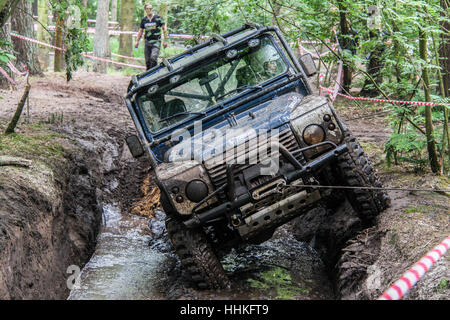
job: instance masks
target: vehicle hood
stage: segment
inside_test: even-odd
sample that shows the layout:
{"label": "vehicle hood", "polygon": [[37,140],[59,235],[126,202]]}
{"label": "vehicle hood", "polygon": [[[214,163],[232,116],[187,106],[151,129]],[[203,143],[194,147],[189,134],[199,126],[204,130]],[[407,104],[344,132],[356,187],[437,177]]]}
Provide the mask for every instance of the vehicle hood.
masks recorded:
{"label": "vehicle hood", "polygon": [[271,132],[276,134],[280,128],[291,120],[306,112],[311,108],[326,103],[326,98],[317,96],[304,96],[295,92],[290,92],[264,103],[258,105],[244,111],[237,115],[228,115],[225,120],[212,127],[202,131],[200,127],[194,128],[194,135],[190,136],[189,132],[185,131],[179,134],[173,134],[172,139],[173,143],[177,143],[165,153],[164,161],[184,161],[192,159],[200,161],[204,161],[231,147],[241,145],[243,142],[254,139],[258,134],[265,134],[270,137]]}

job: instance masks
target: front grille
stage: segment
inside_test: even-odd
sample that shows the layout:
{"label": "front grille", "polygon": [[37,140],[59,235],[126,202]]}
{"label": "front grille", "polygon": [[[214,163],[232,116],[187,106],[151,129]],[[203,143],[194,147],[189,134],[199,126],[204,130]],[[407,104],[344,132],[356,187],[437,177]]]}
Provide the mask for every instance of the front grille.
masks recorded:
{"label": "front grille", "polygon": [[[236,154],[232,154],[226,159],[226,154],[218,156],[205,160],[204,165],[212,181],[213,185],[217,188],[225,183],[226,183],[226,165],[232,163],[233,157],[238,160],[240,156],[245,159],[247,163],[238,164],[234,166],[234,173],[236,174],[253,165],[248,163],[248,155],[253,153],[257,147],[257,143],[258,139],[256,137],[247,141],[245,147],[235,151]],[[291,129],[286,125],[280,129],[279,136],[279,143],[291,152],[300,148]],[[305,164],[306,162],[301,152],[294,155],[301,164]],[[270,158],[270,149],[269,147],[267,154]]]}

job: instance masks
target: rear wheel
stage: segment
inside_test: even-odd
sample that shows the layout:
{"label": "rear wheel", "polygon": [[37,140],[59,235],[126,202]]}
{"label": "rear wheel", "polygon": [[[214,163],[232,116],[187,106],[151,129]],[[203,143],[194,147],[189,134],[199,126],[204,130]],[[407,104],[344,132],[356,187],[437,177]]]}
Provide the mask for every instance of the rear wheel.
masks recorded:
{"label": "rear wheel", "polygon": [[338,182],[350,187],[356,187],[344,190],[345,194],[351,205],[365,225],[372,224],[379,213],[388,207],[390,201],[385,191],[377,189],[359,189],[358,187],[372,187],[381,188],[382,185],[368,157],[361,146],[356,139],[351,133],[347,132],[344,138],[348,148],[347,152],[338,157]]}
{"label": "rear wheel", "polygon": [[218,289],[230,287],[230,282],[217,256],[214,252],[209,242],[203,229],[199,228],[192,229],[185,227],[183,223],[175,214],[171,206],[166,199],[165,195],[161,194],[161,203],[166,213],[166,229],[169,237],[180,260],[183,268],[187,271],[189,277],[196,285],[200,289]]}

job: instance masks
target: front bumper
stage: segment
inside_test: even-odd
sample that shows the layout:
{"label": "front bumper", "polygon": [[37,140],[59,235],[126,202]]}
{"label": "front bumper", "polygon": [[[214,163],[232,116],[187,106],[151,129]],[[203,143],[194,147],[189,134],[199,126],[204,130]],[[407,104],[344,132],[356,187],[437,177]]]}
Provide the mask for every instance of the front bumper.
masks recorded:
{"label": "front bumper", "polygon": [[[284,148],[279,148],[284,157],[293,164],[296,169],[288,173],[281,177],[285,180],[287,184],[291,183],[306,175],[327,165],[334,160],[340,155],[348,151],[346,144],[338,146],[334,149],[309,162],[307,165],[303,166],[298,163],[293,155],[289,151]],[[223,215],[230,215],[238,209],[252,201],[252,195],[249,193],[245,193],[235,198],[231,197],[234,200],[225,202],[216,207],[201,213],[193,213],[192,217],[183,223],[189,228],[194,228],[202,225]],[[295,197],[289,197],[287,202],[282,204],[288,206],[299,199]],[[276,211],[280,209],[275,206],[271,211]],[[305,205],[311,204],[309,200],[305,201]],[[252,223],[251,218],[247,222]]]}

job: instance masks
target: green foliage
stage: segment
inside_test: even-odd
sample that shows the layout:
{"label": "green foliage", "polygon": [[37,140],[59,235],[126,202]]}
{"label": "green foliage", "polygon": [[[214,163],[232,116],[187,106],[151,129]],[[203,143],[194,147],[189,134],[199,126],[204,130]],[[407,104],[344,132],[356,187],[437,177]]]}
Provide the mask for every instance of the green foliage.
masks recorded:
{"label": "green foliage", "polygon": [[297,296],[304,295],[308,293],[307,289],[300,288],[296,282],[294,282],[290,274],[287,270],[278,267],[261,273],[261,280],[247,279],[251,287],[260,290],[274,290],[276,293],[276,299],[283,299],[281,300],[293,299]]}
{"label": "green foliage", "polygon": [[[425,155],[423,151],[426,146],[426,142],[423,136],[419,135],[416,131],[411,130],[407,132],[402,134],[392,133],[388,141],[385,146],[386,159],[386,163],[389,168],[392,164],[394,156],[401,160],[420,165],[427,162],[426,153]],[[404,154],[409,156],[403,156]]]}
{"label": "green foliage", "polygon": [[15,56],[9,53],[8,48],[11,48],[12,46],[13,45],[9,42],[5,40],[7,39],[0,38],[0,67],[5,67],[8,62],[8,61],[16,59]]}
{"label": "green foliage", "polygon": [[450,281],[447,279],[443,279],[439,282],[438,287],[438,292],[441,292],[442,293],[450,288]]}
{"label": "green foliage", "polygon": [[64,138],[64,136],[52,132],[47,128],[40,126],[40,127],[29,125],[24,125],[21,129],[26,131],[20,134],[16,133],[8,134],[0,134],[0,154],[4,155],[25,156],[23,155],[40,156],[47,158],[60,157],[64,154],[64,149],[59,140],[60,138]]}
{"label": "green foliage", "polygon": [[89,42],[86,31],[87,27],[87,21],[88,17],[87,13],[87,9],[83,7],[81,0],[59,0],[61,1],[50,0],[50,2],[55,11],[59,13],[64,21],[68,21],[69,18],[73,19],[67,26],[66,34],[63,39],[64,47],[65,48],[66,76],[67,81],[70,81],[72,77],[72,72],[77,70],[78,67],[84,65],[84,60],[81,54],[86,51]]}
{"label": "green foliage", "polygon": [[51,113],[51,114],[48,118],[46,122],[48,124],[63,124],[64,120],[64,116],[63,112],[59,113]]}
{"label": "green foliage", "polygon": [[[440,7],[440,0],[371,0],[361,1],[339,0],[204,0],[166,0],[163,5],[168,6],[167,23],[170,33],[192,34],[196,37],[187,44],[193,45],[203,40],[199,36],[225,32],[250,21],[265,25],[276,25],[282,30],[288,41],[305,40],[319,40],[329,44],[335,42],[334,28],[341,44],[350,40],[354,40],[354,36],[342,35],[340,21],[344,13],[352,30],[356,31],[358,41],[353,50],[341,50],[336,54],[330,54],[324,57],[322,62],[327,66],[341,58],[355,71],[352,83],[354,87],[361,88],[371,76],[377,83],[367,85],[377,90],[379,98],[424,101],[422,75],[423,68],[428,68],[430,75],[431,98],[435,102],[449,102],[449,97],[443,97],[438,90],[439,86],[438,69],[435,46],[442,45],[441,35],[449,30],[442,29],[441,24],[450,21],[448,13]],[[390,166],[394,157],[396,162],[406,161],[421,166],[427,161],[425,137],[418,131],[423,128],[424,118],[423,108],[409,108],[387,105],[390,110],[390,123],[393,133],[385,147],[387,161]],[[88,51],[88,38],[83,31],[87,27],[86,18],[95,19],[97,0],[90,0],[88,8],[83,8],[80,0],[50,0],[54,8],[60,12],[66,12],[69,5],[76,5],[82,10],[81,27],[70,30],[64,40],[68,51],[66,52],[67,78],[70,79],[72,71],[82,64],[81,51]],[[447,151],[442,138],[444,114],[443,108],[433,108],[436,145],[444,158]],[[160,13],[161,2],[154,0],[135,0],[134,17],[134,30],[138,30],[140,21],[145,14],[144,3],[152,3],[155,13]],[[419,53],[419,30],[423,30],[429,39],[432,35],[435,41],[429,41],[429,49],[426,61],[421,59]],[[366,73],[370,59],[375,55],[380,61],[380,69],[377,75],[370,71]],[[161,56],[169,56],[178,53],[169,48],[161,51]],[[111,50],[116,53],[117,38],[111,36]],[[133,52],[135,57],[143,57],[143,45],[137,50]],[[377,15],[371,16],[368,9],[372,6],[377,6]],[[0,50],[0,65],[5,59]],[[125,69],[126,74],[134,71]],[[119,0],[118,13],[121,4]]]}

